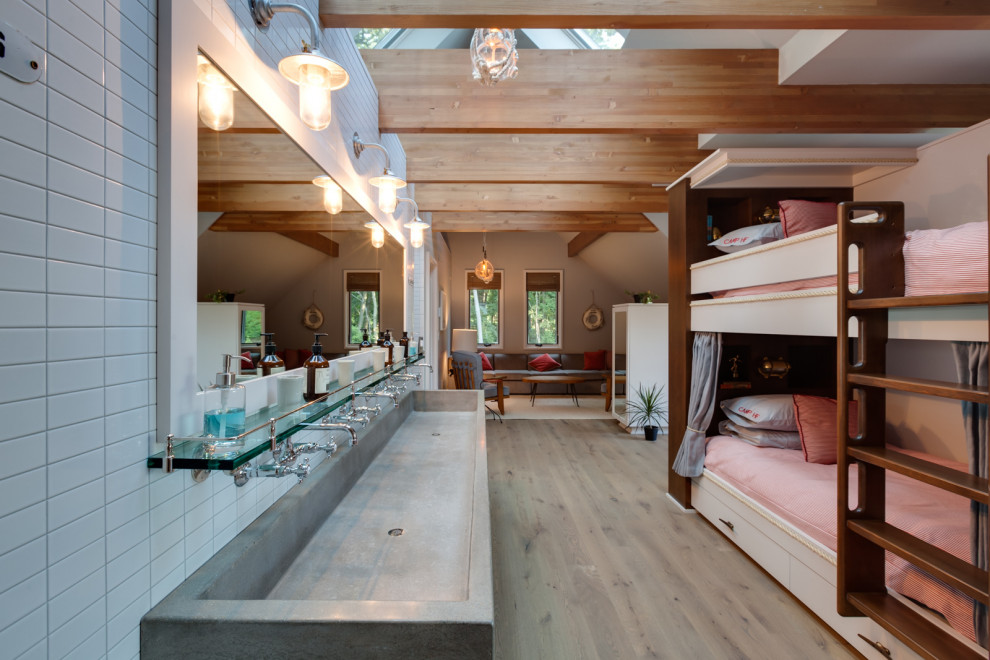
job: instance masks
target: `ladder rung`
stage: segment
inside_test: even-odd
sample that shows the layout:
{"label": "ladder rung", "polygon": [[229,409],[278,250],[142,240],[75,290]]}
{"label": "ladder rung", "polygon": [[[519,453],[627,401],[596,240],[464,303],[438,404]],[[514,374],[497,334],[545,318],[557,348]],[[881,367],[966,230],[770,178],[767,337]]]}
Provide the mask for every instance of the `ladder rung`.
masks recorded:
{"label": "ladder rung", "polygon": [[955,660],[986,660],[986,654],[978,652],[954,637],[928,619],[897,600],[887,593],[847,593],[847,599],[849,603],[878,623],[926,660],[944,660],[948,658]]}
{"label": "ladder rung", "polygon": [[855,447],[849,446],[847,450],[848,455],[856,460],[890,470],[914,479],[984,504],[990,504],[990,497],[988,480],[945,466],[912,456],[899,451],[881,447]]}
{"label": "ladder rung", "polygon": [[986,604],[990,602],[990,579],[987,572],[947,552],[885,522],[872,520],[847,520],[847,526],[849,530],[897,555],[974,599]]}
{"label": "ladder rung", "polygon": [[878,387],[919,394],[982,403],[988,403],[988,392],[986,387],[972,386],[944,381],[883,376],[878,374],[860,373],[847,373],[847,379],[849,383],[868,387]]}
{"label": "ladder rung", "polygon": [[985,292],[975,293],[898,297],[874,298],[859,299],[851,298],[847,300],[848,309],[864,309],[947,306],[960,305],[987,304],[989,295]]}

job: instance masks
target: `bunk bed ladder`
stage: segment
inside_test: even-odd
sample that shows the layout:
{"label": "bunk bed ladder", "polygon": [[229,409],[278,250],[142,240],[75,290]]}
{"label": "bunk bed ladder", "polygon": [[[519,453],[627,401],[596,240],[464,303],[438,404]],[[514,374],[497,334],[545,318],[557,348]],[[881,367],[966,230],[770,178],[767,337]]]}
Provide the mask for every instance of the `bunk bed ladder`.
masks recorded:
{"label": "bunk bed ladder", "polygon": [[[888,593],[885,583],[885,552],[891,552],[978,601],[990,604],[990,579],[987,572],[885,522],[885,473],[889,470],[985,504],[990,502],[987,480],[885,448],[886,392],[892,390],[983,403],[990,401],[987,389],[936,381],[891,377],[886,374],[887,312],[894,307],[988,304],[987,293],[904,298],[903,240],[904,208],[901,202],[839,204],[838,257],[838,465],[838,523],[837,610],[843,616],[868,616],[924,658],[987,658],[950,635],[926,617]],[[849,285],[850,249],[855,245],[860,282],[851,293]],[[859,403],[855,437],[848,434],[849,404],[855,399]],[[854,482],[857,486],[856,509],[850,510],[849,485],[851,464],[856,466]],[[877,221],[863,223],[851,218],[876,211]],[[851,323],[857,328],[858,339],[851,345],[849,328]]]}

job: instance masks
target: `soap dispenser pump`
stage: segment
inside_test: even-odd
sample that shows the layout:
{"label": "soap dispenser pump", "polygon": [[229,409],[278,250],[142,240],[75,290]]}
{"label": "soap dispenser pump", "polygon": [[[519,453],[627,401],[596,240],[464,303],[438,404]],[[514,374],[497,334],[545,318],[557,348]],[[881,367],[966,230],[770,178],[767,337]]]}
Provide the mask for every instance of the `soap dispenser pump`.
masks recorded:
{"label": "soap dispenser pump", "polygon": [[312,346],[312,354],[304,364],[306,371],[306,388],[304,394],[304,400],[310,401],[320,398],[328,393],[330,378],[329,362],[322,354],[323,347],[320,343],[320,336],[327,336],[327,333],[315,333],[314,342]]}
{"label": "soap dispenser pump", "polygon": [[267,338],[265,348],[265,354],[260,363],[263,376],[268,376],[274,374],[285,372],[285,365],[283,360],[276,355],[277,347],[274,342],[274,333],[260,333]]}
{"label": "soap dispenser pump", "polygon": [[210,387],[207,393],[207,397],[213,397],[212,392],[219,391],[219,404],[217,408],[205,410],[203,435],[219,438],[229,438],[237,436],[243,433],[245,429],[246,390],[243,385],[235,384],[235,375],[232,371],[231,360],[249,360],[241,356],[224,354],[223,371],[217,373],[215,384]]}

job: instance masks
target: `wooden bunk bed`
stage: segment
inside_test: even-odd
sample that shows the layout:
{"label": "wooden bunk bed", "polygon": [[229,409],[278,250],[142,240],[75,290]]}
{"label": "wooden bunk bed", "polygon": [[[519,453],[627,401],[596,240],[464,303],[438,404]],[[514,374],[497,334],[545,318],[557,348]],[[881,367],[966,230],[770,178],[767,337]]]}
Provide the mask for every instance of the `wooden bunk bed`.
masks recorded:
{"label": "wooden bunk bed", "polygon": [[[887,338],[987,341],[987,294],[966,294],[925,299],[901,299],[896,287],[871,300],[852,303],[854,312],[848,313],[846,277],[824,291],[740,298],[727,303],[708,303],[708,293],[732,286],[756,286],[783,280],[853,273],[857,270],[835,256],[849,257],[848,245],[866,238],[830,229],[742,253],[714,258],[706,236],[706,218],[710,215],[724,232],[752,223],[762,209],[786,198],[841,202],[852,198],[852,188],[696,189],[685,179],[670,188],[670,372],[671,392],[669,461],[672,466],[687,423],[692,338],[695,331],[723,332],[723,361],[748,349],[745,363],[782,352],[805,366],[783,381],[751,383],[752,389],[741,392],[732,387],[719,391],[718,400],[775,389],[841,399],[854,389],[870,391],[867,446],[839,446],[839,493],[847,483],[849,462],[862,462],[868,475],[861,491],[868,517],[849,520],[846,496],[838,504],[838,552],[806,534],[738,488],[708,471],[694,480],[669,472],[668,491],[674,500],[696,509],[860,652],[889,657],[986,657],[986,652],[960,634],[940,624],[908,600],[888,592],[884,582],[884,559],[887,549],[934,572],[972,597],[985,600],[988,584],[986,571],[976,573],[904,536],[883,522],[884,469],[969,496],[987,502],[987,480],[975,482],[943,466],[926,466],[921,458],[891,455],[883,450],[883,388],[987,402],[987,392],[927,382],[886,378],[868,371],[885,366],[874,362],[835,378],[837,350],[840,364],[848,364],[849,339],[864,327],[864,340],[881,356]],[[864,269],[872,282],[877,268],[891,270],[889,250],[873,249]],[[864,322],[849,332],[849,314]],[[812,381],[805,374],[816,369],[826,376]],[[899,253],[903,232],[898,228],[894,252]],[[717,415],[707,432],[717,436]],[[885,206],[879,211],[887,215],[896,212]]]}

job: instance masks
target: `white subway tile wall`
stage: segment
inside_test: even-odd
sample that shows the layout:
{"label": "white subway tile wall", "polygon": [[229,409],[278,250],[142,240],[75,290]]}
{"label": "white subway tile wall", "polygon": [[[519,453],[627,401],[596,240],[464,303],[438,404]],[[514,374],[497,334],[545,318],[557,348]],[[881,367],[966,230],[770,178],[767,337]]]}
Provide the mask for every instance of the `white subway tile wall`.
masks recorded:
{"label": "white subway tile wall", "polygon": [[[137,658],[140,617],[296,483],[294,479],[262,479],[237,489],[229,477],[216,475],[197,485],[186,471],[168,475],[146,468],[146,458],[160,432],[155,429],[157,68],[157,0],[3,0],[4,18],[48,52],[42,80],[27,86],[0,74],[0,316],[0,530],[0,656],[15,658]],[[258,74],[276,76],[275,63],[309,35],[305,21],[285,14],[264,34],[255,29],[245,0],[195,0],[212,24],[244,53],[254,53],[270,67]],[[335,97],[334,112],[372,138],[377,135],[377,98],[359,55],[344,30],[325,31],[326,49],[352,73],[351,87]],[[390,151],[395,169],[405,172],[404,155],[396,140]],[[317,0],[302,2],[317,12]]]}

